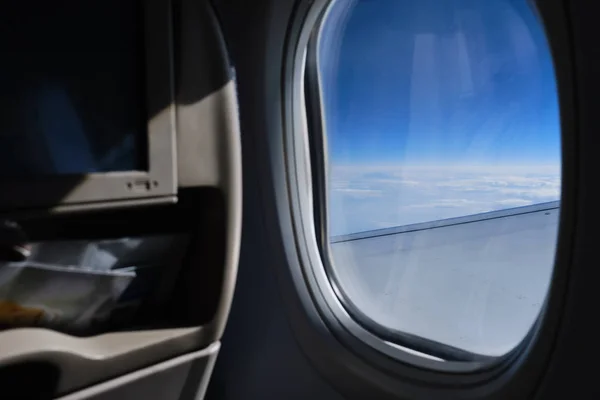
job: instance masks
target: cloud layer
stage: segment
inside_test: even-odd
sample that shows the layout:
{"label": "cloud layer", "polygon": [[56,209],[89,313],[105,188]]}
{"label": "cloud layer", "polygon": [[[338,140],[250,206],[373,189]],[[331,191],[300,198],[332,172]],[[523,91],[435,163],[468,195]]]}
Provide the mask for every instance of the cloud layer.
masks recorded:
{"label": "cloud layer", "polygon": [[374,166],[370,165],[334,166],[329,167],[329,203],[330,235],[337,235],[443,219],[558,200],[560,196],[560,169],[554,166]]}

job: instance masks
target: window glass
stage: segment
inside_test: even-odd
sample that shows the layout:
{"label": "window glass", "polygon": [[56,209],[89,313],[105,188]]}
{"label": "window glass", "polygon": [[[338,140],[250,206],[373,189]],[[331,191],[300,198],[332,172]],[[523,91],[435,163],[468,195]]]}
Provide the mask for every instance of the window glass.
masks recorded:
{"label": "window glass", "polygon": [[479,354],[500,356],[518,346],[538,317],[550,283],[557,236],[560,193],[560,131],[555,77],[547,40],[537,14],[527,0],[338,0],[330,6],[319,35],[319,65],[328,155],[328,221],[333,270],[342,292],[359,310],[384,327],[413,334]]}

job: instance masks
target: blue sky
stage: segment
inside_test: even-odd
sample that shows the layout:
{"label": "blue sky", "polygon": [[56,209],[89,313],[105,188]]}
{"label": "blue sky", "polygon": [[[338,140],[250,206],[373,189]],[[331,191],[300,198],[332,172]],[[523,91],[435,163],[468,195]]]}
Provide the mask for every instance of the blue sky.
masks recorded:
{"label": "blue sky", "polygon": [[[560,184],[560,145],[558,105],[552,62],[542,27],[529,4],[523,0],[339,0],[333,7],[321,33],[319,59],[324,97],[330,171],[331,204],[330,227],[333,235],[449,217],[558,199]],[[476,181],[488,183],[487,194],[473,189]],[[451,180],[455,181],[454,190],[443,191],[438,185]],[[415,218],[415,207],[427,208],[428,203],[432,211]],[[504,188],[502,192],[490,192],[490,188]],[[447,204],[463,204],[459,207],[443,207]]]}

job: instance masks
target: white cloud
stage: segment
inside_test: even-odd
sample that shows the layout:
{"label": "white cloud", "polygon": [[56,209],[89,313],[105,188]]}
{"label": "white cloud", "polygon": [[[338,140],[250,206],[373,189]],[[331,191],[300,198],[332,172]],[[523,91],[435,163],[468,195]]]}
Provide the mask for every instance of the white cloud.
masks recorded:
{"label": "white cloud", "polygon": [[533,203],[529,200],[517,198],[512,198],[510,199],[505,199],[499,200],[495,203],[502,206],[504,206],[507,208],[513,207],[517,207],[530,205]]}
{"label": "white cloud", "polygon": [[330,167],[330,227],[332,236],[342,234],[422,222],[558,200],[560,196],[560,169],[554,166],[403,166],[399,165],[377,166],[372,165],[338,166]]}
{"label": "white cloud", "polygon": [[481,205],[481,202],[476,201],[462,198],[462,199],[446,198],[428,202],[415,204],[406,206],[412,208],[453,208],[469,206],[477,205]]}
{"label": "white cloud", "polygon": [[350,196],[356,198],[379,197],[383,194],[381,190],[352,188],[343,187],[335,189],[338,193],[342,193],[347,196]]}

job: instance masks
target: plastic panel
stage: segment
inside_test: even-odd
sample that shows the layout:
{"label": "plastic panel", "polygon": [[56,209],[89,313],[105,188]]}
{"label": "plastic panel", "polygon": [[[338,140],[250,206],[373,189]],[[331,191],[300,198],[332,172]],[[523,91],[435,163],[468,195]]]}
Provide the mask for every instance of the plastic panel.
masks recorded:
{"label": "plastic panel", "polygon": [[177,123],[178,181],[180,187],[205,186],[214,186],[227,187],[226,168],[224,153],[228,152],[228,141],[237,139],[229,136],[229,132],[237,132],[237,106],[226,99],[235,95],[234,84],[228,62],[224,40],[220,34],[216,19],[204,2],[182,1],[179,10],[175,10],[178,21],[175,36],[179,43],[176,71],[178,77],[176,91],[177,113],[176,119]]}
{"label": "plastic panel", "polygon": [[138,398],[143,399],[158,399],[162,400],[175,399],[189,399],[202,400],[206,391],[207,383],[213,368],[220,345],[219,343],[214,343],[209,348],[169,360],[147,368],[139,370],[103,383],[60,398],[62,400],[69,400],[92,399],[97,400],[108,399],[113,400]]}
{"label": "plastic panel", "polygon": [[187,328],[105,334],[89,338],[78,338],[49,330],[32,328],[10,330],[2,333],[0,340],[2,351],[2,358],[0,365],[9,365],[14,363],[30,361],[45,361],[58,366],[60,370],[60,380],[58,386],[58,393],[70,392],[101,380],[113,377],[140,367],[204,347],[212,341],[201,328]]}

